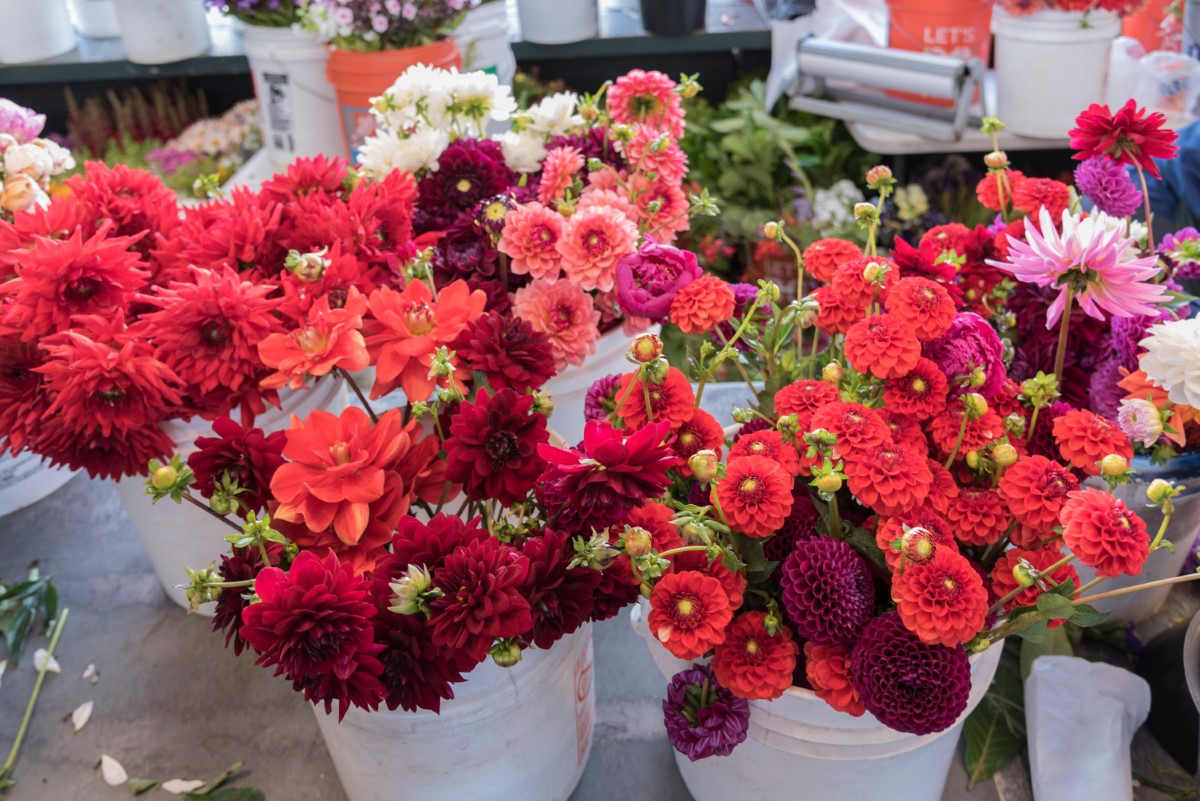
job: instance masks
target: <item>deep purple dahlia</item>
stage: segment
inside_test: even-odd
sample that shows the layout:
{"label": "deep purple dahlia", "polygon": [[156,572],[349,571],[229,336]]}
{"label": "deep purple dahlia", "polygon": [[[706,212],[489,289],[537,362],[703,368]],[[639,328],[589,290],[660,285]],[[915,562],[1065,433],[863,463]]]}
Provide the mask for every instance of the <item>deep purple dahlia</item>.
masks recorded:
{"label": "deep purple dahlia", "polygon": [[827,537],[798,542],[784,561],[779,572],[784,610],[799,636],[823,644],[838,644],[848,646],[854,642],[874,611],[875,591],[866,560],[847,543]]}
{"label": "deep purple dahlia", "polygon": [[719,684],[707,665],[696,665],[676,674],[668,686],[667,697],[663,702],[664,720],[669,740],[676,749],[693,761],[712,756],[726,756],[747,737],[750,711],[748,701],[735,696]]}

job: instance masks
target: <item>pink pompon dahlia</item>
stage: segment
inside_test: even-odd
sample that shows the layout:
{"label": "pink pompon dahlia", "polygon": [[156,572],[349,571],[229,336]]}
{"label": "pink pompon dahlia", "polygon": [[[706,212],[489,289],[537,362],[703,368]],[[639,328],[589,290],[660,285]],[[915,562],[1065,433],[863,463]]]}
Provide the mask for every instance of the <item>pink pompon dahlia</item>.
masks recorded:
{"label": "pink pompon dahlia", "polygon": [[635,69],[616,80],[607,93],[607,105],[609,114],[615,123],[630,124],[639,123],[668,132],[676,138],[683,136],[685,122],[681,96],[675,91],[676,83],[662,72]]}
{"label": "pink pompon dahlia", "polygon": [[514,293],[513,309],[517,317],[529,323],[535,331],[548,335],[556,369],[560,370],[568,364],[581,365],[586,357],[595,352],[595,343],[599,336],[600,313],[595,307],[591,298],[578,286],[568,281],[549,282],[536,280]]}
{"label": "pink pompon dahlia", "polygon": [[584,159],[579,149],[568,145],[549,149],[542,166],[542,174],[538,189],[538,201],[548,206],[553,205],[554,201],[564,199],[567,190],[584,167]]}
{"label": "pink pompon dahlia", "polygon": [[613,290],[616,267],[621,258],[634,251],[638,235],[637,227],[623,214],[610,206],[594,206],[582,211],[578,211],[568,219],[557,245],[558,252],[562,258],[561,266],[568,279],[584,290],[599,290],[605,292]]}
{"label": "pink pompon dahlia", "polygon": [[565,221],[559,213],[536,202],[532,202],[519,206],[507,214],[498,247],[500,251],[511,258],[511,271],[517,274],[529,274],[532,278],[553,281],[559,277],[562,258],[557,247],[563,232]]}

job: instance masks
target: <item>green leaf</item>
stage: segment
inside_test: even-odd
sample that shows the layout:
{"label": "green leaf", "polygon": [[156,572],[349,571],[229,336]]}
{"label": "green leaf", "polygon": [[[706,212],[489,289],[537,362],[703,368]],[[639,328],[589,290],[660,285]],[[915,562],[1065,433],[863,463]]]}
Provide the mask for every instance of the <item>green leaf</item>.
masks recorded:
{"label": "green leaf", "polygon": [[44,582],[40,579],[21,582],[15,585],[2,594],[0,594],[0,601],[11,601],[13,602],[25,599],[35,594],[44,586]]}
{"label": "green leaf", "polygon": [[887,569],[885,556],[879,547],[874,536],[864,528],[856,527],[851,529],[844,539],[849,544],[870,561],[886,573]]}
{"label": "green leaf", "polygon": [[34,610],[31,606],[24,606],[16,615],[12,622],[5,632],[5,637],[8,649],[9,657],[14,667],[18,664],[33,622]]}
{"label": "green leaf", "polygon": [[1039,641],[1025,641],[1020,644],[1020,672],[1022,680],[1028,677],[1034,661],[1040,656],[1073,656],[1073,651],[1067,635],[1065,625],[1052,629],[1048,629],[1045,637]]}
{"label": "green leaf", "polygon": [[1038,643],[1044,641],[1048,633],[1048,624],[1046,620],[1042,619],[1035,622],[1027,628],[1020,631],[1017,636],[1026,641]]}
{"label": "green leaf", "polygon": [[1069,599],[1060,595],[1048,593],[1038,598],[1037,605],[1038,612],[1048,620],[1067,620],[1074,614],[1074,606]]}
{"label": "green leaf", "polygon": [[188,795],[189,799],[203,799],[203,801],[265,801],[265,795],[262,791],[255,788],[224,788],[202,795],[198,795],[199,790]]}
{"label": "green leaf", "polygon": [[244,763],[240,761],[235,763],[220,774],[208,782],[204,785],[189,793],[189,797],[207,797],[211,800],[220,797],[213,793],[218,788],[244,767]]}
{"label": "green leaf", "polygon": [[128,781],[128,787],[131,794],[135,796],[140,795],[157,786],[159,782],[153,779],[133,778]]}
{"label": "green leaf", "polygon": [[1097,625],[1105,621],[1111,613],[1098,610],[1092,606],[1087,604],[1078,604],[1074,606],[1074,612],[1070,618],[1070,622],[1081,627],[1089,627]]}
{"label": "green leaf", "polygon": [[1025,735],[1023,689],[1015,647],[1010,645],[1005,648],[993,684],[977,708],[965,721],[964,730],[966,741],[965,766],[971,786],[992,776],[1025,747]]}
{"label": "green leaf", "polygon": [[52,626],[58,615],[58,594],[56,589],[53,584],[47,583],[45,590],[42,596],[40,607],[40,612],[42,616],[44,625],[48,631]]}

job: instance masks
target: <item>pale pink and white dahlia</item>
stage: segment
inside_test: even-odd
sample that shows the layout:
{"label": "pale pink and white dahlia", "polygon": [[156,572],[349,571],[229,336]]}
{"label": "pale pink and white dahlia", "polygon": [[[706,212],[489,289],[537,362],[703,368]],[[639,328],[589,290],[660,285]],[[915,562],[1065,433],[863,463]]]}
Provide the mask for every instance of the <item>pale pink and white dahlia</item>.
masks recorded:
{"label": "pale pink and white dahlia", "polygon": [[537,202],[532,202],[515,208],[506,215],[498,249],[512,259],[511,270],[517,274],[529,274],[534,278],[553,282],[559,277],[562,258],[557,248],[558,243],[563,234],[564,220],[561,215]]}
{"label": "pale pink and white dahlia", "polygon": [[1150,328],[1147,336],[1139,344],[1145,351],[1140,360],[1140,366],[1151,382],[1165,390],[1170,401],[1176,404],[1200,408],[1200,317],[1159,323]]}
{"label": "pale pink and white dahlia", "polygon": [[1118,412],[1117,421],[1121,429],[1132,441],[1137,442],[1148,448],[1153,446],[1163,434],[1164,428],[1160,412],[1153,402],[1147,399],[1135,398],[1122,399]]}
{"label": "pale pink and white dahlia", "polygon": [[1150,283],[1159,270],[1155,256],[1138,257],[1134,238],[1130,237],[1124,225],[1112,223],[1101,214],[1081,219],[1067,211],[1063,211],[1061,232],[1056,230],[1049,212],[1043,207],[1040,212],[1038,227],[1026,225],[1026,242],[1010,238],[1008,261],[988,261],[991,265],[1011,274],[1020,281],[1043,287],[1056,287],[1060,292],[1047,311],[1047,327],[1053,327],[1062,316],[1068,291],[1087,315],[1099,319],[1158,314],[1156,303],[1162,300],[1167,288],[1164,284]]}
{"label": "pale pink and white dahlia", "polygon": [[557,371],[569,365],[581,365],[586,357],[595,352],[595,343],[599,335],[600,312],[596,309],[591,298],[579,286],[567,281],[547,282],[543,280],[535,280],[515,293],[513,308],[517,317],[526,321],[537,331],[549,336]]}
{"label": "pale pink and white dahlia", "polygon": [[562,259],[562,268],[568,279],[584,290],[610,291],[613,287],[616,264],[621,258],[634,250],[638,236],[638,228],[620,210],[607,206],[594,206],[571,215],[556,246]]}

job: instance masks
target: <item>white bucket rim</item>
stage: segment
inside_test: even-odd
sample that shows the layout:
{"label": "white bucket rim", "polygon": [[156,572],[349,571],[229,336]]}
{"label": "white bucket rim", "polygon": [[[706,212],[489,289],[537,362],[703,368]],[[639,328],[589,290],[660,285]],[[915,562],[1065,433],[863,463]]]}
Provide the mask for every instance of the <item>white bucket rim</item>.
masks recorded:
{"label": "white bucket rim", "polygon": [[1115,38],[1121,31],[1121,18],[1112,11],[1094,10],[1087,14],[1088,26],[1083,28],[1084,13],[1046,10],[1020,16],[1008,14],[1000,5],[994,9],[991,25],[991,32],[999,37],[1024,41],[1078,44],[1097,42]]}

